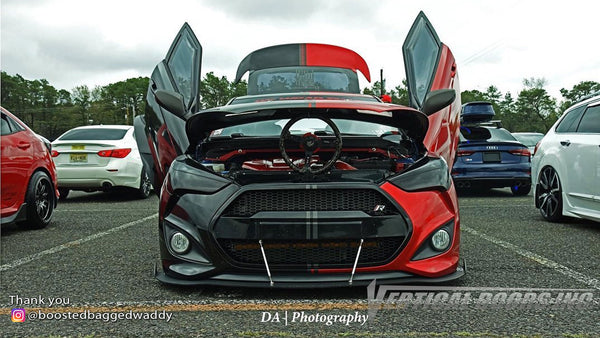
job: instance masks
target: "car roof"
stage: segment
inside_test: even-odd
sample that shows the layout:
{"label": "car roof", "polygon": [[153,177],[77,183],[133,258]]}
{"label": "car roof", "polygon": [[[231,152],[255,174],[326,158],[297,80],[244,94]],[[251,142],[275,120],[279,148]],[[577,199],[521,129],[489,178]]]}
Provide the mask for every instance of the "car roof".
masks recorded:
{"label": "car roof", "polygon": [[535,132],[512,132],[513,135],[532,135],[530,136],[537,135],[544,135],[543,133]]}
{"label": "car roof", "polygon": [[133,128],[133,126],[127,125],[91,125],[87,126],[81,126],[73,128],[71,129],[128,129]]}
{"label": "car roof", "polygon": [[590,97],[591,96],[587,96],[583,98],[578,102],[569,107],[565,112],[570,111],[578,107],[582,106],[587,105],[596,101],[600,101],[600,94],[596,93],[595,93]]}

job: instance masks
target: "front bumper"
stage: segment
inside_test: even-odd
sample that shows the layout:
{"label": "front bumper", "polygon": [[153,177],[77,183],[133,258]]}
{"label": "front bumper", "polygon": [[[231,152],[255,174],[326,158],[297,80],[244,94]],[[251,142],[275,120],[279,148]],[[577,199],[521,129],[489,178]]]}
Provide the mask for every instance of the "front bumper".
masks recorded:
{"label": "front bumper", "polygon": [[[178,285],[195,285],[268,286],[270,282],[266,266],[270,269],[273,285],[281,288],[349,286],[351,273],[355,271],[353,285],[368,285],[372,279],[388,280],[392,283],[442,282],[458,278],[464,274],[459,261],[460,223],[454,189],[413,192],[407,192],[388,182],[380,184],[348,182],[344,183],[309,185],[294,183],[261,184],[241,186],[233,184],[201,193],[195,193],[164,184],[161,194],[159,229],[161,256],[161,270],[156,276],[162,282]],[[450,235],[450,246],[443,252],[431,250],[431,237],[434,232],[444,227]],[[178,255],[171,249],[170,240],[177,231],[189,238],[190,249]],[[299,207],[305,210],[287,211],[299,203],[279,202],[287,199],[280,196],[281,191],[292,191],[290,195],[302,201],[320,200],[318,211],[301,202]],[[362,203],[350,198],[341,199],[347,206],[344,210],[327,211],[332,204],[330,198],[339,198],[332,190],[343,196],[350,191],[353,197],[359,190]],[[277,192],[278,198],[245,200],[245,192]],[[264,201],[278,204],[281,209],[260,206]],[[363,197],[373,192],[388,202]],[[262,240],[268,263],[264,262],[259,245]],[[372,212],[374,207],[393,212],[389,214]],[[388,244],[390,239],[399,240],[390,252]],[[363,244],[360,256],[357,249],[361,239]],[[228,249],[222,240],[234,242]],[[245,251],[236,257],[236,250]],[[240,206],[235,201],[244,201]],[[272,210],[267,212],[255,210]]]}
{"label": "front bumper", "polygon": [[154,272],[155,278],[164,283],[173,285],[186,286],[216,286],[239,287],[270,288],[316,288],[349,287],[367,286],[375,279],[381,284],[429,284],[450,282],[464,276],[466,272],[466,262],[461,258],[455,271],[444,276],[433,278],[424,277],[409,273],[398,271],[374,272],[355,274],[350,284],[351,275],[347,273],[326,274],[288,273],[281,273],[273,274],[270,279],[266,272],[262,273],[246,273],[242,274],[226,273],[215,275],[209,278],[191,280],[174,278],[168,275],[160,268],[160,262],[155,263]]}

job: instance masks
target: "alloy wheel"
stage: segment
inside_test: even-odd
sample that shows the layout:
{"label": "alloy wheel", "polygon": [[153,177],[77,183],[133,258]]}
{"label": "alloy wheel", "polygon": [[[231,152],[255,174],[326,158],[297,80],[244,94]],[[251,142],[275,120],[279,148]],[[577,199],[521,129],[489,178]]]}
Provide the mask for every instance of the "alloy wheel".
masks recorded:
{"label": "alloy wheel", "polygon": [[545,219],[552,221],[556,221],[562,217],[562,193],[560,180],[556,171],[551,167],[546,167],[541,172],[539,177],[538,192],[535,194],[538,201],[537,205],[539,205],[540,212]]}

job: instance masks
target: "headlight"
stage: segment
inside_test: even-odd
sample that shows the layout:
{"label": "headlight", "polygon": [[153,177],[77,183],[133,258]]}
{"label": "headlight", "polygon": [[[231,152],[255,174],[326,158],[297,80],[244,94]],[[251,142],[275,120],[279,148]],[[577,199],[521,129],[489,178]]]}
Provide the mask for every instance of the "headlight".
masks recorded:
{"label": "headlight", "polygon": [[188,251],[190,244],[189,239],[183,234],[179,232],[177,232],[171,237],[170,244],[170,245],[173,251],[178,254],[182,254]]}
{"label": "headlight", "polygon": [[438,158],[428,157],[413,165],[413,168],[390,179],[390,182],[405,191],[407,191],[438,190],[446,191],[451,186],[451,179],[446,161],[442,158]]}
{"label": "headlight", "polygon": [[436,231],[432,237],[431,238],[431,243],[434,248],[439,251],[443,251],[446,250],[450,243],[450,237],[449,233],[445,230],[443,229],[439,229],[441,230]]}

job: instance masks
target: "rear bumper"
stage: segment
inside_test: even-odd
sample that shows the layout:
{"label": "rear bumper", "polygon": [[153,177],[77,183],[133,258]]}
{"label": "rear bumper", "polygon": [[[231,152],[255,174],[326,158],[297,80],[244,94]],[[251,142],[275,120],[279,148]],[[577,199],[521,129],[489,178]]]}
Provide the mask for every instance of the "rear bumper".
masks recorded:
{"label": "rear bumper", "polygon": [[531,176],[511,176],[509,177],[453,177],[454,182],[457,188],[461,188],[473,186],[478,186],[495,187],[499,188],[503,187],[507,187],[515,185],[531,185]]}
{"label": "rear bumper", "polygon": [[57,180],[59,188],[80,189],[99,189],[108,184],[111,186],[118,186],[134,188],[139,188],[141,172],[141,165],[127,165],[112,167],[57,167]]}

